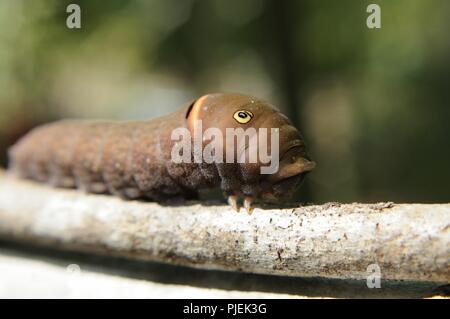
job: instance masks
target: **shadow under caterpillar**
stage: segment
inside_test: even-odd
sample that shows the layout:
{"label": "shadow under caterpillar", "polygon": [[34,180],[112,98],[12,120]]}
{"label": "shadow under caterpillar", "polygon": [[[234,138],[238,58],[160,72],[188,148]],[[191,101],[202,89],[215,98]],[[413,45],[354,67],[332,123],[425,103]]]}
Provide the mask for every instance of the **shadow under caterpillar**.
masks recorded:
{"label": "shadow under caterpillar", "polygon": [[[199,189],[220,187],[232,207],[239,211],[238,200],[243,199],[244,208],[250,213],[252,201],[275,202],[290,196],[300,184],[306,174],[314,168],[315,163],[309,160],[302,137],[288,118],[269,104],[254,97],[237,94],[207,94],[169,115],[145,121],[114,122],[100,121],[64,120],[37,127],[18,141],[9,151],[10,171],[22,177],[48,183],[56,187],[77,188],[94,193],[110,193],[127,199],[144,198],[160,202],[178,198],[196,198]],[[196,120],[202,120],[203,128],[216,127],[224,132],[228,128],[279,128],[279,169],[273,174],[260,174],[261,163],[216,162],[212,163],[201,162],[177,163],[171,160],[171,152],[176,142],[171,137],[172,131],[177,128],[185,128],[191,132]],[[236,157],[243,151],[236,148]],[[190,157],[194,158],[194,147]],[[202,145],[208,142],[203,140]]]}

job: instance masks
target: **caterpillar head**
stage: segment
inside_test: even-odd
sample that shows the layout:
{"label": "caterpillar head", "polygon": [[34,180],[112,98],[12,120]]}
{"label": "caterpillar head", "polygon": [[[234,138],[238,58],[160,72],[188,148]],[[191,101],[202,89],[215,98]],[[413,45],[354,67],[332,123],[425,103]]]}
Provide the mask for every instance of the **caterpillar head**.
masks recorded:
{"label": "caterpillar head", "polygon": [[202,140],[203,150],[209,143],[223,150],[219,155],[228,169],[229,174],[222,174],[222,188],[226,194],[241,195],[268,202],[275,202],[290,196],[301,183],[305,175],[315,167],[315,163],[308,158],[302,136],[289,119],[268,103],[254,97],[237,94],[209,94],[201,97],[190,106],[186,115],[188,127],[192,134],[198,127],[196,123],[201,119],[201,128],[205,134],[209,128],[219,129],[223,138],[220,147],[217,139],[203,135]]}

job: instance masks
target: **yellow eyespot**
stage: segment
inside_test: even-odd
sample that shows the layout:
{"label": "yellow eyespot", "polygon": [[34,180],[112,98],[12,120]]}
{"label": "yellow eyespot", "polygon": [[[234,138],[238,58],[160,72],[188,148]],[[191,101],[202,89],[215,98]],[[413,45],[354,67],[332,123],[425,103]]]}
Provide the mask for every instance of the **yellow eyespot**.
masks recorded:
{"label": "yellow eyespot", "polygon": [[254,116],[253,113],[247,110],[239,110],[234,113],[233,117],[238,123],[245,124],[249,122],[253,117]]}

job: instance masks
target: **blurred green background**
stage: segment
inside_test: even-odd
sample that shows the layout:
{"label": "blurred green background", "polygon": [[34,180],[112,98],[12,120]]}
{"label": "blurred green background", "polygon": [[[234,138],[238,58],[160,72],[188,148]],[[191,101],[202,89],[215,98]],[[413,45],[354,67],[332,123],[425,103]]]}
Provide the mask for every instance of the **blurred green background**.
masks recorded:
{"label": "blurred green background", "polygon": [[[264,98],[276,105],[291,117],[303,133],[312,157],[318,165],[298,194],[298,200],[313,202],[350,201],[450,202],[450,122],[450,0],[380,0],[376,1],[344,0],[271,1],[267,0],[181,0],[121,1],[1,0],[0,6],[0,159],[3,166],[7,165],[6,148],[35,125],[63,118],[143,119],[169,113],[191,99],[210,92],[240,92]],[[366,7],[371,2],[380,4],[382,12],[382,29],[368,30]],[[82,29],[68,29],[66,7],[71,2],[81,6]]]}

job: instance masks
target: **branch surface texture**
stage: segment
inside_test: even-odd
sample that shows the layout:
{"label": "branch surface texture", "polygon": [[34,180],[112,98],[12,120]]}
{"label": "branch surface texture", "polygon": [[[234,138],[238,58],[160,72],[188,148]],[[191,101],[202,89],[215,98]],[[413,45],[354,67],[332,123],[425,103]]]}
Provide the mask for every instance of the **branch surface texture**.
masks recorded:
{"label": "branch surface texture", "polygon": [[255,209],[252,215],[232,211],[228,206],[208,203],[188,203],[183,206],[165,206],[154,203],[122,200],[109,195],[89,195],[73,190],[56,189],[29,181],[19,180],[2,173],[0,177],[0,237],[5,239],[34,242],[64,249],[127,257],[202,268],[304,277],[314,276],[345,279],[367,279],[369,265],[376,264],[380,267],[382,279],[442,282],[450,283],[450,204],[398,204],[388,203],[366,204],[345,204],[333,203],[284,209]]}

